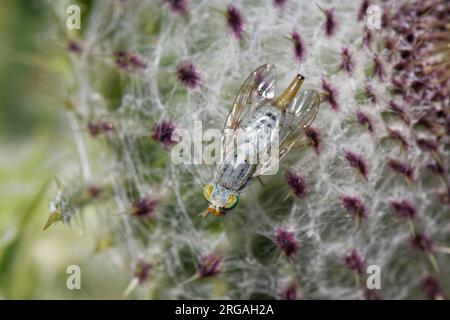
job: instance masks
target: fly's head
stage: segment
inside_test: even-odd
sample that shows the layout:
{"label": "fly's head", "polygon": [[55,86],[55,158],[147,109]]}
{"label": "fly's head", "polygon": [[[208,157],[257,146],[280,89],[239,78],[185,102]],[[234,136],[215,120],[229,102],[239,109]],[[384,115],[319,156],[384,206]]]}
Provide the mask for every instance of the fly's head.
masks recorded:
{"label": "fly's head", "polygon": [[205,216],[210,213],[216,216],[220,216],[224,214],[225,211],[233,209],[237,205],[238,201],[238,195],[234,192],[228,189],[221,186],[216,185],[209,183],[211,184],[206,185],[203,192],[205,198],[208,203],[208,207],[206,211],[201,215]]}

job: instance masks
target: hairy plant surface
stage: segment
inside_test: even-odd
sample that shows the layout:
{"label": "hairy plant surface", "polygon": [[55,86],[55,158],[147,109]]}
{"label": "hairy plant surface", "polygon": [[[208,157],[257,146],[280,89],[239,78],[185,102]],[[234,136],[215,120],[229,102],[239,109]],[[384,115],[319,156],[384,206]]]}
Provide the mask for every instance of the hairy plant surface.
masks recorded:
{"label": "hairy plant surface", "polygon": [[[121,258],[116,260],[130,276],[131,286],[128,291],[139,298],[237,298],[295,298],[373,299],[440,298],[450,289],[449,256],[445,254],[450,243],[448,162],[450,128],[448,55],[450,4],[446,1],[321,1],[318,6],[309,1],[176,1],[96,1],[82,6],[82,30],[78,33],[67,33],[65,29],[54,31],[55,41],[63,41],[72,65],[73,82],[65,84],[66,112],[72,127],[80,158],[80,172],[71,172],[60,178],[59,193],[50,206],[50,222],[61,221],[67,223],[81,216],[84,209],[93,206],[102,227],[97,230],[100,241]],[[201,121],[203,128],[221,128],[240,86],[252,70],[266,63],[276,64],[280,89],[299,72],[306,77],[305,86],[325,93],[318,116],[306,135],[307,147],[292,151],[282,163],[278,175],[263,177],[264,185],[255,182],[241,195],[239,206],[224,217],[199,218],[198,214],[206,207],[201,191],[211,177],[211,168],[204,165],[175,165],[170,156],[179,129],[192,131],[194,121]],[[381,271],[381,290],[366,290],[366,267],[377,265]],[[368,29],[366,10],[372,3],[381,9],[381,29]],[[51,4],[64,27],[65,8],[60,2]]]}

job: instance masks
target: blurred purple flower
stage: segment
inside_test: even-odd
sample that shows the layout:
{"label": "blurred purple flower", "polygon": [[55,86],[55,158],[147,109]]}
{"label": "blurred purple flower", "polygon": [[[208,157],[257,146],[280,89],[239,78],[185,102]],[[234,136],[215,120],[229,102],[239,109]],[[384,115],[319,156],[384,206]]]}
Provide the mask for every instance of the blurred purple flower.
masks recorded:
{"label": "blurred purple flower", "polygon": [[147,280],[149,273],[153,267],[153,265],[149,263],[142,260],[139,260],[134,270],[134,279],[135,277],[138,281],[140,285],[141,284]]}
{"label": "blurred purple flower", "polygon": [[92,121],[88,123],[88,129],[91,136],[95,137],[102,133],[106,134],[114,129],[114,127],[111,123],[100,120],[96,120],[98,121]]}
{"label": "blurred purple flower", "polygon": [[305,131],[305,134],[308,140],[308,144],[312,147],[317,155],[319,155],[319,153],[321,145],[321,139],[320,134],[318,130],[312,127],[308,127]]}
{"label": "blurred purple flower", "polygon": [[341,109],[340,108],[337,101],[337,92],[335,88],[331,87],[330,83],[325,79],[323,77],[321,83],[322,89],[325,93],[325,95],[324,99],[329,103],[332,110],[334,111],[338,111]]}
{"label": "blurred purple flower", "polygon": [[146,68],[147,65],[143,59],[143,58],[132,52],[124,50],[119,50],[115,52],[114,51],[115,62],[118,68],[123,71],[132,73],[135,72],[139,71]]}
{"label": "blurred purple flower", "polygon": [[320,7],[320,6],[316,4],[323,13],[325,16],[325,20],[323,24],[322,23],[322,27],[326,35],[327,36],[331,36],[335,33],[336,27],[336,22],[334,13],[335,11],[333,8],[329,9],[324,9]]}
{"label": "blurred purple flower", "polygon": [[359,124],[365,127],[371,132],[373,132],[374,131],[372,122],[370,118],[362,111],[359,109],[357,109],[356,112],[356,119]]}
{"label": "blurred purple flower", "polygon": [[272,2],[274,7],[277,8],[281,9],[284,8],[287,2],[287,0],[273,0]]}
{"label": "blurred purple flower", "polygon": [[387,132],[390,139],[397,141],[399,144],[400,142],[401,147],[405,149],[405,150],[409,148],[409,144],[408,143],[404,137],[399,131],[395,129],[387,128]]}
{"label": "blurred purple flower", "polygon": [[363,295],[364,299],[369,300],[381,300],[381,297],[377,290],[373,289],[365,289],[363,293]]}
{"label": "blurred purple flower", "polygon": [[371,30],[367,28],[365,28],[363,34],[362,43],[363,47],[364,47],[370,50],[371,49],[370,46],[373,40],[373,36]]}
{"label": "blurred purple flower", "polygon": [[403,199],[401,200],[394,200],[390,202],[390,206],[396,216],[402,219],[412,219],[414,218],[416,214],[416,210],[412,203],[408,200],[407,199]]}
{"label": "blurred purple flower", "polygon": [[274,241],[275,243],[286,255],[289,258],[293,257],[297,252],[298,246],[296,238],[294,232],[290,231],[280,228],[276,228],[274,237]]}
{"label": "blurred purple flower", "polygon": [[201,79],[201,74],[191,62],[181,62],[176,68],[176,76],[178,81],[182,84],[189,89],[194,89],[198,87],[200,83]]}
{"label": "blurred purple flower", "polygon": [[155,210],[157,206],[158,202],[158,201],[152,198],[148,197],[143,197],[136,200],[132,203],[132,215],[140,219],[145,219],[152,218],[155,214]]}
{"label": "blurred purple flower", "polygon": [[173,145],[177,143],[177,142],[174,138],[174,133],[176,129],[176,127],[174,123],[168,120],[160,120],[159,122],[155,123],[154,127],[152,129],[152,139],[161,143],[165,149],[167,149]]}
{"label": "blurred purple flower", "polygon": [[415,236],[411,236],[410,241],[411,245],[416,249],[427,253],[431,252],[433,247],[433,243],[430,237],[429,237],[423,233],[416,233]]}
{"label": "blurred purple flower", "polygon": [[78,41],[73,40],[69,40],[66,47],[67,51],[71,53],[79,55],[80,54],[81,54],[83,49],[81,45]]}
{"label": "blurred purple flower", "polygon": [[90,185],[89,187],[88,185],[87,191],[90,197],[92,198],[96,198],[101,194],[103,190],[99,187],[94,185]]}
{"label": "blurred purple flower", "polygon": [[368,0],[363,0],[359,8],[357,16],[357,21],[362,21],[366,15],[368,7],[369,7],[370,3]]}
{"label": "blurred purple flower", "polygon": [[418,138],[416,141],[418,146],[422,149],[428,151],[437,151],[438,147],[438,145],[436,141],[432,139],[422,138]]}
{"label": "blurred purple flower", "polygon": [[409,117],[408,116],[402,107],[401,107],[396,103],[392,100],[389,103],[389,109],[393,112],[397,114],[405,123],[409,125],[410,121]]}
{"label": "blurred purple flower", "polygon": [[420,281],[420,284],[423,291],[427,297],[427,298],[431,300],[442,299],[442,292],[441,287],[437,279],[430,275],[426,275],[428,276],[424,276]]}
{"label": "blurred purple flower", "polygon": [[348,75],[352,75],[354,67],[354,63],[352,55],[349,50],[348,48],[343,48],[341,51],[340,56],[341,54],[341,62],[339,68],[341,70],[342,70],[346,71]]}
{"label": "blurred purple flower", "polygon": [[342,260],[345,266],[352,271],[357,273],[359,274],[363,274],[365,266],[365,262],[364,258],[358,253],[358,251],[354,248],[350,250],[350,251],[343,255]]}
{"label": "blurred purple flower", "polygon": [[366,84],[364,88],[364,95],[369,99],[371,103],[376,104],[378,100],[377,99],[376,95],[371,85],[367,83]]}
{"label": "blurred purple flower", "polygon": [[375,76],[377,76],[380,81],[384,81],[384,69],[380,59],[377,55],[376,57],[373,58],[373,71]]}
{"label": "blurred purple flower", "polygon": [[289,281],[283,288],[281,291],[279,295],[281,300],[296,300],[300,299],[300,295],[297,283],[296,281]]}
{"label": "blurred purple flower", "polygon": [[300,198],[304,198],[307,194],[307,189],[305,179],[300,175],[289,170],[286,170],[285,175],[285,180],[289,187],[295,195],[296,197]]}
{"label": "blurred purple flower", "polygon": [[413,180],[413,168],[408,164],[392,158],[389,158],[387,162],[389,167],[394,171],[398,173],[403,175],[410,180]]}
{"label": "blurred purple flower", "polygon": [[341,204],[346,210],[349,216],[353,218],[365,218],[367,217],[367,213],[366,208],[364,204],[360,198],[355,196],[341,196]]}
{"label": "blurred purple flower", "polygon": [[356,169],[366,181],[368,180],[367,173],[367,168],[366,163],[361,155],[359,155],[351,151],[345,150],[344,151],[344,156],[350,166]]}
{"label": "blurred purple flower", "polygon": [[227,8],[225,16],[226,16],[227,25],[236,39],[241,39],[243,31],[244,21],[240,12],[234,5],[230,4]]}
{"label": "blurred purple flower", "polygon": [[221,265],[221,261],[222,259],[217,254],[213,253],[209,253],[201,257],[200,261],[197,267],[197,274],[202,278],[213,276],[221,272],[222,270]]}
{"label": "blurred purple flower", "polygon": [[171,11],[172,12],[176,14],[183,13],[187,11],[188,1],[186,0],[163,0],[164,3],[168,5],[168,6]]}
{"label": "blurred purple flower", "polygon": [[305,60],[306,56],[306,48],[304,43],[303,40],[300,35],[297,31],[293,31],[291,34],[291,39],[293,43],[293,53],[295,58],[298,62],[302,62]]}

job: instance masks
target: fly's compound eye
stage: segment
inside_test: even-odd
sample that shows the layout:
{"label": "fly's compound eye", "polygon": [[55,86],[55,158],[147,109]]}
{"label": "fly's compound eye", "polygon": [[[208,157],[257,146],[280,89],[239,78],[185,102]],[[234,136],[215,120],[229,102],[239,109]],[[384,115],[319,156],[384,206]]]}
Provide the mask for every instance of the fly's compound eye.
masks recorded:
{"label": "fly's compound eye", "polygon": [[209,202],[211,197],[211,194],[213,190],[213,185],[209,184],[206,186],[205,187],[203,191],[204,198]]}
{"label": "fly's compound eye", "polygon": [[236,195],[232,194],[230,194],[227,199],[226,206],[225,204],[225,209],[232,209],[237,205],[238,201],[238,197]]}

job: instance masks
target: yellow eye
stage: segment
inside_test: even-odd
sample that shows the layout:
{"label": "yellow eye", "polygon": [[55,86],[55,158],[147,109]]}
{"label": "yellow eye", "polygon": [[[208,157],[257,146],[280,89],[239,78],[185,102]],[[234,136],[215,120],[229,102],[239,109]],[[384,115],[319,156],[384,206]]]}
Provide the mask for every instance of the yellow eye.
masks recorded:
{"label": "yellow eye", "polygon": [[232,194],[231,193],[228,197],[227,202],[225,206],[226,209],[232,209],[237,205],[238,201],[238,197],[236,195]]}
{"label": "yellow eye", "polygon": [[206,186],[205,187],[203,191],[203,194],[206,200],[208,201],[210,200],[211,194],[213,190],[213,185],[209,184]]}

